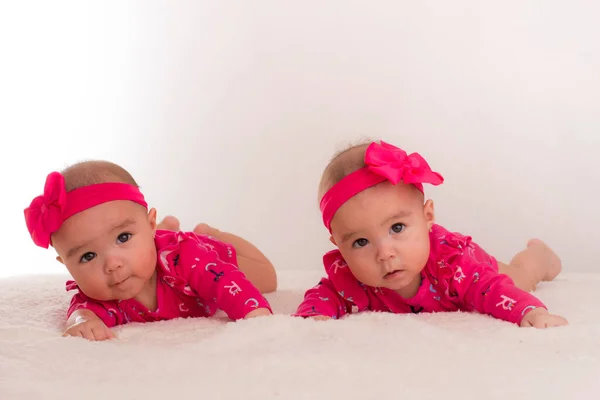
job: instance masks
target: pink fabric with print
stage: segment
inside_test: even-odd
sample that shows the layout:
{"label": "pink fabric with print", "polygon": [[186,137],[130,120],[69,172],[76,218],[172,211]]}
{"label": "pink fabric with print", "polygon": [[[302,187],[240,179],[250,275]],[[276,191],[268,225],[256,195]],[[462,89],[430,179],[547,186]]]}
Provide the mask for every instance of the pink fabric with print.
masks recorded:
{"label": "pink fabric with print", "polygon": [[251,311],[258,308],[271,309],[269,304],[259,291],[237,267],[236,253],[233,247],[211,237],[192,233],[157,230],[155,240],[157,251],[157,310],[150,310],[135,299],[116,301],[97,301],[86,296],[78,287],[74,281],[67,281],[67,290],[79,290],[73,297],[68,312],[68,316],[78,309],[87,309],[95,313],[108,327],[133,322],[147,322],[171,319],[181,317],[210,317],[219,309],[223,310],[231,319],[236,320],[243,318]]}
{"label": "pink fabric with print", "polygon": [[430,235],[431,249],[428,261],[422,272],[422,282],[416,295],[409,299],[405,299],[391,289],[371,287],[363,284],[354,277],[338,250],[329,251],[323,258],[324,264],[328,277],[321,279],[318,285],[306,292],[304,299],[294,315],[304,317],[322,315],[338,319],[354,311],[379,311],[397,313],[439,312],[448,311],[474,311],[517,324],[519,324],[526,313],[538,307],[547,308],[540,300],[515,286],[511,278],[498,272],[497,261],[472,241],[470,237],[449,231],[438,225],[433,225]]}

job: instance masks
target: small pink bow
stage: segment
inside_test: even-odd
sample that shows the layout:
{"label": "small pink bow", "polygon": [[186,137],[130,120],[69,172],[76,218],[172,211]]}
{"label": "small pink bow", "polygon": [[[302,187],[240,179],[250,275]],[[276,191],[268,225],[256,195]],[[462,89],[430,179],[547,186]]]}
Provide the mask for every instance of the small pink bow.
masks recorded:
{"label": "small pink bow", "polygon": [[417,184],[428,183],[434,185],[438,185],[443,183],[443,178],[439,173],[432,171],[425,159],[419,153],[413,153],[409,155],[403,150],[382,141],[380,144],[374,142],[369,145],[366,151],[365,158],[365,162],[368,168],[373,172],[384,177],[394,184],[396,184],[401,181],[408,184]]}
{"label": "small pink bow", "polygon": [[66,190],[63,175],[57,172],[53,172],[48,175],[46,180],[43,194],[33,199],[29,207],[24,210],[26,225],[35,244],[41,247],[48,248],[50,241],[51,234],[57,231],[60,227],[63,221],[63,213],[66,201]]}

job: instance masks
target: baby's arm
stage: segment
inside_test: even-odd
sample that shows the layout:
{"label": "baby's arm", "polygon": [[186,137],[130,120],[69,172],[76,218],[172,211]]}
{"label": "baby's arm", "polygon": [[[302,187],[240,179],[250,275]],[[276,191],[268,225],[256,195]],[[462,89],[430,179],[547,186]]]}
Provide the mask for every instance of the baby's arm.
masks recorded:
{"label": "baby's arm", "polygon": [[330,280],[326,278],[322,278],[316,286],[306,291],[303,302],[298,307],[296,313],[292,316],[309,317],[316,319],[337,319],[342,317],[351,311],[351,305],[338,294]]}
{"label": "baby's arm", "polygon": [[84,295],[81,291],[73,296],[67,314],[66,330],[64,331],[63,336],[73,336],[82,337],[92,341],[96,341],[115,338],[115,336],[109,328],[116,325],[119,321],[123,322],[124,317],[119,310],[112,309],[108,310],[102,305]]}
{"label": "baby's arm", "polygon": [[254,285],[248,280],[243,272],[234,264],[222,260],[216,251],[208,250],[199,238],[200,242],[189,240],[183,241],[179,244],[183,254],[195,261],[193,265],[185,267],[185,274],[191,288],[195,290],[199,297],[207,299],[213,299],[219,308],[225,312],[232,320],[273,314],[268,302]]}
{"label": "baby's arm", "polygon": [[481,313],[490,315],[495,318],[515,323],[521,326],[534,326],[540,328],[552,326],[564,325],[568,322],[564,318],[548,313],[547,308],[541,301],[531,294],[516,287],[511,278],[506,275],[498,273],[487,266],[476,265],[471,267],[463,266],[461,271],[456,273],[453,282],[455,288],[462,298],[463,302],[467,307],[471,307]]}
{"label": "baby's arm", "polygon": [[74,311],[68,319],[66,324],[67,328],[64,332],[62,336],[71,336],[82,337],[91,341],[98,341],[115,338],[115,336],[112,332],[95,313],[87,309],[82,308]]}
{"label": "baby's arm", "polygon": [[254,285],[259,289],[261,293],[268,293],[277,290],[277,279],[275,270],[272,264],[262,252],[258,248],[248,241],[231,233],[223,232],[206,224],[198,224],[194,229],[194,233],[201,235],[207,235],[212,236],[234,247],[237,253],[237,263],[239,268]]}

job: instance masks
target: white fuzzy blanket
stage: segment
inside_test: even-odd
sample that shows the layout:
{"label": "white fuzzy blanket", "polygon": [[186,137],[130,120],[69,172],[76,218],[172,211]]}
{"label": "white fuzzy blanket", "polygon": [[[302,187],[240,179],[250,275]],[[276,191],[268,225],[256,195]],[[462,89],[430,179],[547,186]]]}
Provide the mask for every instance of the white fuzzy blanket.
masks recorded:
{"label": "white fuzzy blanket", "polygon": [[406,315],[375,313],[356,315],[337,321],[319,322],[288,317],[302,298],[303,290],[315,284],[320,272],[280,271],[280,291],[267,296],[278,315],[233,323],[222,319],[189,319],[123,326],[117,329],[118,340],[107,342],[89,342],[80,338],[61,338],[62,322],[69,296],[64,290],[65,276],[41,276],[0,280],[0,399],[271,399],[568,399],[600,399],[600,274],[563,274],[554,282],[541,285],[536,293],[554,311],[568,318],[571,326],[546,330],[525,329],[481,315],[463,313]]}

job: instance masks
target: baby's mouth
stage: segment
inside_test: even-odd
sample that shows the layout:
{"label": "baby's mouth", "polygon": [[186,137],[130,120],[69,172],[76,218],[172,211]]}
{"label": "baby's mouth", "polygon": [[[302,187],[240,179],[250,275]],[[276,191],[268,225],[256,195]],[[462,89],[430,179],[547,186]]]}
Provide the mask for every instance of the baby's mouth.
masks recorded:
{"label": "baby's mouth", "polygon": [[114,282],[111,286],[117,286],[127,281],[130,277],[127,277],[119,281]]}
{"label": "baby's mouth", "polygon": [[400,269],[396,269],[396,270],[389,272],[384,275],[384,279],[392,279],[397,277],[401,275],[404,271],[405,270]]}

